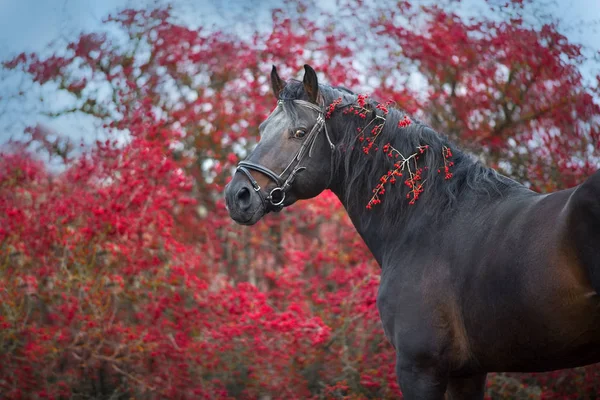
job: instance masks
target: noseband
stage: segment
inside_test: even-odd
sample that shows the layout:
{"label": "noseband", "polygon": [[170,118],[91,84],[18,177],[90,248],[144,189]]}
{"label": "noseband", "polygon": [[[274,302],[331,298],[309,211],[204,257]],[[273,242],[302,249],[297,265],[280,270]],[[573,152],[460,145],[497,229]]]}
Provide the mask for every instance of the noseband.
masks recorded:
{"label": "noseband", "polygon": [[[327,186],[330,185],[333,172],[333,153],[335,146],[331,140],[324,118],[324,111],[323,107],[317,105],[303,100],[291,100],[297,105],[309,108],[318,112],[317,120],[311,131],[307,135],[300,148],[283,171],[279,174],[266,167],[259,164],[248,161],[240,161],[236,170],[244,173],[251,183],[254,189],[260,196],[267,210],[280,211],[283,207],[286,195],[298,174],[307,168],[299,165],[306,155],[311,158],[314,144],[319,133],[323,130],[330,147],[331,153],[331,161],[330,178]],[[251,174],[250,170],[257,171],[266,175],[277,184],[277,187],[273,188],[265,198],[261,188]],[[284,179],[285,173],[293,167],[291,173]],[[283,100],[278,100],[277,108],[283,105]]]}

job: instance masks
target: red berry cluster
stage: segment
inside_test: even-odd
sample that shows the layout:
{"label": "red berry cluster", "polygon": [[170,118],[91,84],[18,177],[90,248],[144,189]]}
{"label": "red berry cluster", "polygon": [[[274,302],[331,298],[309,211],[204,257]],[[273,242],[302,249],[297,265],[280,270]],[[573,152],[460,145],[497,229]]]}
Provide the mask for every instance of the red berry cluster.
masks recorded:
{"label": "red berry cluster", "polygon": [[342,102],[342,98],[340,97],[339,97],[330,104],[329,105],[325,114],[325,119],[327,119],[331,118],[332,113],[333,113],[338,105]]}
{"label": "red berry cluster", "polygon": [[[392,101],[389,101],[383,104],[379,102],[376,106],[377,109],[382,111],[383,115],[376,114],[374,118],[363,128],[357,128],[358,135],[358,139],[361,143],[365,142],[361,150],[366,154],[369,154],[374,145],[375,141],[383,129],[386,121],[386,117],[389,112],[389,107]],[[366,119],[367,115],[370,111],[365,107],[368,95],[362,94],[358,94],[357,105],[352,105],[344,111],[344,114],[356,115],[363,119]],[[364,136],[368,131],[371,135]],[[377,146],[374,150],[378,150]]]}
{"label": "red berry cluster", "polygon": [[[381,197],[386,193],[385,184],[396,184],[398,177],[406,176],[404,183],[410,189],[406,196],[411,206],[416,203],[424,189],[423,171],[428,167],[419,167],[417,163],[420,155],[429,149],[429,145],[418,146],[416,152],[406,157],[389,143],[381,147],[388,157],[399,160],[394,166],[381,176],[377,185],[372,191],[373,195],[365,207],[371,210],[373,206],[381,203]],[[377,109],[383,111],[383,115],[377,115],[364,127],[357,128],[359,142],[363,143],[362,153],[369,154],[384,127],[391,102],[376,104]],[[366,107],[367,95],[359,94],[356,105],[351,106],[344,110],[344,115],[355,115],[365,120],[369,111]],[[455,164],[449,160],[452,156],[451,149],[444,145],[443,152],[445,179],[449,179],[453,176],[449,169]],[[412,121],[407,114],[398,123],[398,128],[405,128],[411,125]],[[335,102],[328,107],[328,113],[333,110]],[[380,148],[375,147],[375,152]]]}
{"label": "red berry cluster", "polygon": [[373,190],[373,195],[365,208],[370,209],[375,205],[382,203],[380,198],[385,192],[385,184],[389,183],[393,185],[396,183],[396,177],[408,176],[403,183],[410,188],[406,196],[411,206],[415,203],[424,189],[423,185],[425,181],[422,179],[423,170],[428,167],[418,167],[418,162],[419,156],[429,149],[429,145],[417,146],[418,151],[406,157],[389,143],[388,143],[381,148],[386,153],[388,157],[396,159],[400,157],[400,160],[394,163],[393,168],[388,170],[386,174],[382,175],[378,184]]}
{"label": "red berry cluster", "polygon": [[[445,179],[448,180],[452,178],[453,174],[453,173],[450,172],[450,168],[454,166],[454,162],[448,160],[452,157],[452,152],[450,148],[446,146],[443,146],[442,150],[443,162],[444,162],[443,171],[445,175]],[[442,168],[440,168],[439,170],[438,168],[438,173],[442,173]]]}
{"label": "red berry cluster", "polygon": [[404,128],[409,126],[412,122],[408,116],[406,114],[398,123],[398,127],[400,128]]}

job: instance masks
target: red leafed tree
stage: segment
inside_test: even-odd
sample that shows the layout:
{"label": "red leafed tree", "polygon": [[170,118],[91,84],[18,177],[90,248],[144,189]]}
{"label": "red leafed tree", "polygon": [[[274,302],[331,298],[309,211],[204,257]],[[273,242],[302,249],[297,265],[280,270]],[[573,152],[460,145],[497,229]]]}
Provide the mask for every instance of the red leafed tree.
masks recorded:
{"label": "red leafed tree", "polygon": [[[170,8],[126,10],[105,19],[120,35],[85,33],[50,57],[23,53],[3,66],[25,74],[37,85],[52,85],[74,100],[63,112],[83,113],[102,121],[105,138],[76,156],[70,141],[54,138],[42,127],[29,128],[22,141],[4,149],[0,166],[0,282],[3,307],[0,313],[0,394],[9,398],[90,396],[163,398],[360,397],[395,398],[399,393],[394,374],[394,352],[383,336],[375,306],[379,270],[334,196],[328,192],[311,201],[300,203],[249,228],[236,227],[226,215],[221,193],[233,167],[258,138],[257,126],[275,106],[266,77],[273,63],[284,77],[292,77],[308,62],[330,83],[372,92],[382,100],[392,99],[490,163],[544,191],[577,184],[596,168],[600,111],[593,95],[598,94],[581,78],[582,48],[568,41],[556,24],[527,23],[528,2],[515,1],[500,9],[486,4],[486,13],[469,20],[456,10],[454,0],[435,7],[418,7],[408,2],[365,3],[351,0],[334,10],[324,10],[311,3],[287,4],[272,13],[271,28],[240,35],[221,30],[186,27]],[[536,375],[492,375],[489,381],[489,394],[511,398],[517,395],[583,395],[598,391],[596,367]],[[65,162],[61,173],[50,173],[31,149],[41,148]],[[418,74],[425,89],[415,90],[405,76]]]}
{"label": "red leafed tree", "polygon": [[[399,68],[407,63],[415,65],[427,84],[427,91],[419,105],[426,119],[438,130],[445,133],[471,151],[485,154],[485,159],[492,167],[502,167],[519,180],[529,183],[536,189],[545,191],[574,186],[597,169],[600,129],[598,118],[597,88],[584,83],[580,68],[585,60],[580,45],[572,43],[558,30],[557,21],[540,21],[533,26],[523,21],[523,2],[508,2],[498,10],[490,5],[486,12],[505,12],[510,18],[478,18],[470,21],[454,11],[433,6],[402,13],[401,17],[409,20],[407,25],[398,23],[398,16],[394,14],[371,24],[385,40],[386,48],[392,56],[388,61]],[[394,93],[394,82],[382,86],[382,94]],[[388,65],[383,74],[393,70]]]}

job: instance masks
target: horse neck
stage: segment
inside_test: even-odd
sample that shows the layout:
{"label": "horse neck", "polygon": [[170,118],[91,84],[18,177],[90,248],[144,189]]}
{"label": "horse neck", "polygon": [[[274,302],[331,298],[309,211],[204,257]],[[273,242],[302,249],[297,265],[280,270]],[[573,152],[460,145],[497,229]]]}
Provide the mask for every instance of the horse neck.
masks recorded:
{"label": "horse neck", "polygon": [[[414,243],[418,243],[422,246],[427,246],[440,226],[441,221],[436,213],[431,210],[424,212],[420,209],[406,209],[400,217],[390,221],[393,216],[385,215],[383,208],[366,209],[364,204],[349,203],[342,185],[333,185],[330,190],[336,195],[344,207],[355,228],[373,255],[380,267],[384,267],[384,260],[389,258],[391,254],[407,254],[413,250]],[[437,227],[433,232],[432,227]]]}
{"label": "horse neck", "polygon": [[[384,254],[384,244],[388,235],[381,228],[384,216],[377,210],[370,210],[374,212],[368,212],[365,208],[366,204],[349,204],[349,198],[346,192],[346,184],[344,181],[346,175],[344,171],[344,162],[338,163],[333,163],[340,169],[333,172],[330,190],[336,195],[344,207],[357,231],[381,267]],[[334,143],[340,143],[344,135],[353,133],[346,132],[338,126],[330,123],[329,127]],[[356,193],[354,195],[363,196],[363,193]],[[362,190],[370,190],[367,188],[362,188]],[[338,123],[341,120],[337,119]]]}
{"label": "horse neck", "polygon": [[[407,240],[408,233],[413,237],[421,232],[405,232],[405,226],[415,228],[431,222],[431,215],[436,213],[430,209],[425,213],[415,214],[412,208],[402,207],[398,211],[401,215],[395,214],[394,223],[398,225],[397,229],[390,226],[390,215],[385,216],[381,206],[377,206],[372,209],[365,209],[373,187],[353,187],[350,199],[346,191],[348,186],[344,180],[348,177],[345,170],[346,163],[339,160],[334,163],[339,169],[333,171],[330,191],[334,192],[344,206],[353,224],[379,263],[384,258],[386,249],[391,242],[397,247]],[[362,126],[346,125],[344,119],[348,118],[339,109],[326,123],[333,142],[337,144],[345,143],[348,135],[356,135],[356,128]],[[352,145],[348,150],[338,146],[337,156],[342,158],[345,151],[357,152]],[[358,197],[367,199],[364,203],[357,204],[354,200]],[[401,118],[403,114],[394,114],[397,119]],[[348,98],[343,98],[342,103],[349,102]],[[397,110],[390,110],[390,114],[398,112]],[[349,97],[346,93],[339,97]],[[330,104],[334,100],[330,100],[324,104]],[[352,169],[352,164],[347,167]]]}
{"label": "horse neck", "polygon": [[359,211],[356,206],[351,206],[347,204],[344,194],[336,189],[332,188],[332,192],[336,195],[346,210],[352,223],[380,266],[382,265],[384,254],[385,235],[379,227],[381,226],[378,215],[371,216],[371,220],[367,221],[364,214]]}
{"label": "horse neck", "polygon": [[[438,213],[435,207],[442,207],[442,203],[438,202],[427,203],[425,209],[420,202],[415,205],[408,205],[404,204],[393,210],[394,215],[385,214],[383,205],[377,205],[367,209],[368,200],[371,196],[372,187],[354,185],[349,189],[346,180],[352,175],[345,172],[346,162],[334,162],[338,169],[334,170],[332,182],[330,189],[339,199],[343,205],[356,229],[380,265],[389,251],[399,251],[430,232],[430,228],[438,223],[443,213],[441,209]],[[334,142],[339,143],[343,135],[354,134],[354,128],[347,132],[337,128],[333,123],[330,127]],[[402,198],[389,198],[385,196],[383,201],[409,201]],[[391,190],[401,190],[403,185],[398,185],[386,189]],[[348,168],[354,167],[351,162]],[[356,202],[357,198],[363,200]],[[384,166],[381,173],[385,172]],[[419,199],[419,202],[427,201]],[[391,211],[388,206],[387,212]]]}

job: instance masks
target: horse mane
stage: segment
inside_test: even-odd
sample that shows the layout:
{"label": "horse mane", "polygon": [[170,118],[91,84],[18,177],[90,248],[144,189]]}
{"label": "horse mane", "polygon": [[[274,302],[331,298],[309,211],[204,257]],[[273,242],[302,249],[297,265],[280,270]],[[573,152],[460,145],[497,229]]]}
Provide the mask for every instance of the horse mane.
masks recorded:
{"label": "horse mane", "polygon": [[[319,91],[324,101],[325,108],[338,98],[342,98],[341,105],[332,114],[328,122],[333,131],[338,133],[336,140],[335,169],[344,173],[336,179],[342,183],[342,200],[348,208],[363,208],[367,214],[381,213],[386,217],[379,220],[384,221],[381,229],[386,230],[392,228],[409,214],[432,218],[417,218],[422,221],[441,218],[451,214],[459,197],[466,193],[485,194],[490,200],[502,196],[508,188],[522,187],[522,185],[500,174],[495,170],[484,165],[473,156],[462,151],[446,137],[417,119],[410,117],[411,124],[402,128],[397,125],[408,114],[399,108],[390,107],[383,128],[378,137],[374,147],[389,143],[403,155],[408,156],[418,151],[418,147],[427,145],[428,149],[420,156],[418,164],[423,170],[424,190],[413,204],[409,204],[407,194],[410,190],[401,179],[393,186],[387,184],[385,193],[381,198],[382,202],[369,210],[365,208],[373,194],[372,190],[379,183],[379,179],[393,166],[394,162],[382,149],[365,154],[362,150],[363,143],[358,140],[357,128],[364,128],[376,114],[383,116],[383,112],[377,109],[377,101],[367,98],[365,108],[370,109],[372,114],[365,119],[343,113],[343,108],[356,104],[358,96],[348,89],[320,84]],[[301,99],[305,96],[302,83],[291,79],[285,87],[279,98],[284,100]],[[451,169],[452,175],[451,179],[445,179],[445,174],[437,172],[444,164],[444,147],[451,149],[453,165]]]}

